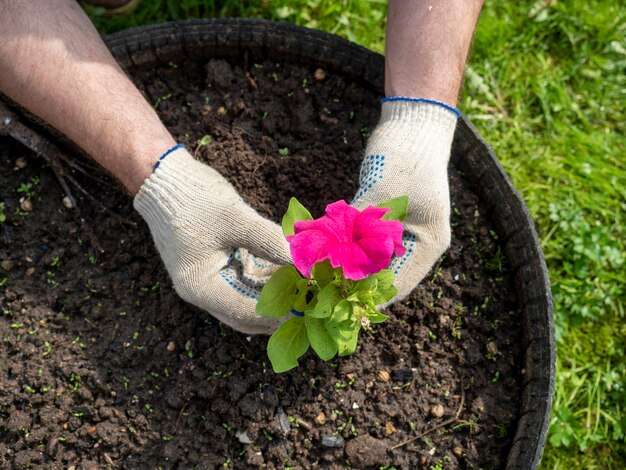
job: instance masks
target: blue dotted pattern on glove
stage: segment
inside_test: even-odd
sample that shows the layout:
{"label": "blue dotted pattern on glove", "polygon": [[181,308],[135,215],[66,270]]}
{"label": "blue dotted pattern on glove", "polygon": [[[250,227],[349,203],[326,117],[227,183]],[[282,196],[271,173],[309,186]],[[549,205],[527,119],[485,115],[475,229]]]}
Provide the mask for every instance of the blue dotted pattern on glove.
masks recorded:
{"label": "blue dotted pattern on glove", "polygon": [[374,154],[368,156],[364,159],[361,167],[359,185],[359,189],[353,200],[356,201],[362,197],[376,184],[382,180],[385,163],[385,155],[372,155]]}
{"label": "blue dotted pattern on glove", "polygon": [[405,264],[408,259],[413,252],[416,240],[415,236],[407,232],[405,232],[402,237],[403,245],[406,251],[402,257],[397,257],[393,259],[390,268],[393,271],[394,275],[398,275],[399,272]]}
{"label": "blue dotted pattern on glove", "polygon": [[235,269],[231,267],[227,267],[222,269],[219,273],[222,278],[235,290],[239,293],[255,300],[259,300],[261,289],[253,287],[243,283],[237,276]]}

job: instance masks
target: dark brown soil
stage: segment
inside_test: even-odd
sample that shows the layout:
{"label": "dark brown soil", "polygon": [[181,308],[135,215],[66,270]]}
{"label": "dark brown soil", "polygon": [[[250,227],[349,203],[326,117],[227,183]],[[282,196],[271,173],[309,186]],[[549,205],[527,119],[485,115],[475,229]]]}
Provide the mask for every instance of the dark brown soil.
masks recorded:
{"label": "dark brown soil", "polygon": [[[337,468],[502,468],[518,419],[521,389],[521,335],[519,313],[505,258],[478,196],[452,163],[451,174],[453,242],[450,249],[408,300],[389,309],[390,320],[363,334],[356,355],[324,363],[308,353],[297,370],[281,375],[273,374],[265,353],[267,338],[241,335],[221,325],[206,313],[182,302],[175,294],[147,230],[127,198],[114,189],[88,184],[90,191],[119,214],[140,224],[135,229],[83,198],[80,216],[62,205],[63,194],[50,168],[5,138],[0,141],[0,197],[7,219],[0,227],[0,337],[0,468],[128,468]],[[139,73],[138,81],[174,133],[194,152],[229,178],[247,201],[264,214],[278,221],[293,195],[319,216],[327,203],[342,198],[350,200],[355,191],[361,152],[379,113],[378,95],[344,78],[289,64],[250,64],[248,71],[219,60],[207,64],[178,64]],[[30,194],[33,212],[21,212],[19,199]],[[16,158],[26,157],[26,168],[15,169]],[[388,449],[413,437],[417,438],[394,451]]]}

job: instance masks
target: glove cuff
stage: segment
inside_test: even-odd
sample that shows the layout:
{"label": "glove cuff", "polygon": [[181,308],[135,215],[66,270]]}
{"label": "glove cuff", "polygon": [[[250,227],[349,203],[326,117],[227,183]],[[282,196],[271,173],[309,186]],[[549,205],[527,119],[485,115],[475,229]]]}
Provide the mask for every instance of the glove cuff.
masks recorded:
{"label": "glove cuff", "polygon": [[425,98],[416,98],[404,96],[394,96],[390,97],[382,98],[381,103],[388,102],[399,101],[416,102],[427,103],[439,106],[452,112],[459,118],[462,114],[458,109],[446,103],[437,100]]}
{"label": "glove cuff", "polygon": [[456,125],[460,112],[454,108],[441,102],[419,98],[391,97],[382,100],[382,106],[380,124],[393,122],[414,125],[419,125],[429,123],[436,123],[446,128],[454,129]]}

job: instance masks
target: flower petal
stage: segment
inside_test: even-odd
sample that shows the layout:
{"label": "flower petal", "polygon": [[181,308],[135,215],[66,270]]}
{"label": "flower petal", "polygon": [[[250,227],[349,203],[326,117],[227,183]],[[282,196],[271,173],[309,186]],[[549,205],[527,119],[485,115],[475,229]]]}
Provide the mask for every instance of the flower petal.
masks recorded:
{"label": "flower petal", "polygon": [[386,214],[392,210],[389,208],[382,208],[374,206],[369,206],[363,210],[360,214],[360,218],[370,218],[374,219],[379,220]]}
{"label": "flower petal", "polygon": [[297,221],[294,226],[295,235],[287,237],[295,266],[304,276],[309,277],[314,264],[329,258],[333,267],[341,267],[346,278],[356,280],[362,279],[387,267],[393,255],[402,256],[405,252],[402,242],[403,224],[398,221],[380,220],[390,209],[371,206],[361,211],[347,204],[343,199],[327,206],[326,215],[314,220]]}
{"label": "flower petal", "polygon": [[306,230],[288,238],[290,245],[290,251],[295,266],[303,276],[310,278],[313,266],[318,262],[328,258],[328,250],[329,238],[328,233],[322,230]]}
{"label": "flower petal", "polygon": [[369,237],[361,239],[358,243],[361,248],[366,254],[370,262],[371,268],[376,269],[370,273],[377,272],[387,267],[390,262],[394,252],[394,243],[392,239],[388,237],[383,238],[379,237]]}
{"label": "flower petal", "polygon": [[333,267],[342,267],[343,274],[346,279],[359,280],[364,278],[371,274],[372,265],[367,255],[359,245],[355,243],[342,243],[329,246],[329,258]]}
{"label": "flower petal", "polygon": [[335,222],[340,229],[338,233],[342,234],[337,238],[343,242],[349,242],[353,240],[353,232],[355,223],[361,215],[359,210],[347,204],[345,200],[341,200],[328,205],[325,210],[327,216]]}
{"label": "flower petal", "polygon": [[394,252],[396,256],[401,256],[405,254],[405,249],[402,243],[402,236],[404,229],[402,222],[393,220],[380,220],[375,217],[381,217],[391,209],[385,208],[379,208],[370,206],[361,213],[355,224],[355,231],[354,236],[357,241],[361,238],[378,236],[381,237],[388,237],[393,240],[394,246]]}

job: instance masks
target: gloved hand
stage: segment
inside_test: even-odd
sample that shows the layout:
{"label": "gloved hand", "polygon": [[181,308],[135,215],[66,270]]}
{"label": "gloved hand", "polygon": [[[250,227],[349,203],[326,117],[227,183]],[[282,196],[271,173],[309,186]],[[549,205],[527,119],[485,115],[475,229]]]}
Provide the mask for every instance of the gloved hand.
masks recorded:
{"label": "gloved hand", "polygon": [[261,216],[244,202],[231,184],[212,168],[195,160],[184,148],[177,148],[160,160],[155,171],[144,183],[135,197],[134,206],[147,222],[158,250],[171,277],[176,291],[182,299],[207,311],[224,323],[241,332],[252,334],[270,334],[280,324],[280,320],[260,317],[255,314],[255,306],[263,284],[277,266],[268,262],[263,262],[251,254],[282,264],[289,262],[290,257],[288,245],[279,226]]}
{"label": "gloved hand", "polygon": [[403,300],[409,294],[430,270],[436,261],[450,244],[450,201],[447,169],[456,122],[460,114],[455,108],[434,101],[399,97],[383,99],[380,121],[369,139],[360,173],[360,186],[352,204],[361,209],[370,205],[374,205],[399,196],[408,195],[409,202],[403,238],[406,254],[393,260],[390,267],[396,275],[397,294],[393,301]]}

